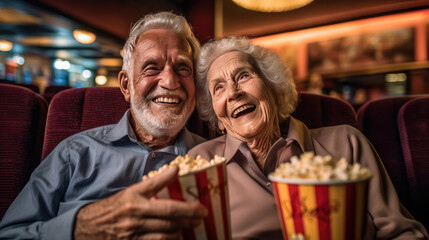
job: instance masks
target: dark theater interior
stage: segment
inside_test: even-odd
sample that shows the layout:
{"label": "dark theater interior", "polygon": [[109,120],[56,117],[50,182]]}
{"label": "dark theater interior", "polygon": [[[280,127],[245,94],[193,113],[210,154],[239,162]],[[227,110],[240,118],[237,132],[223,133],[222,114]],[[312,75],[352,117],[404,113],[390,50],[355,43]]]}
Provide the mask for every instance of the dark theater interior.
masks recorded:
{"label": "dark theater interior", "polygon": [[[130,107],[120,90],[118,76],[123,68],[123,49],[133,24],[146,15],[166,11],[182,16],[188,21],[196,38],[203,45],[214,40],[235,36],[244,36],[253,44],[269,49],[277,55],[291,73],[299,98],[296,109],[290,116],[303,122],[310,130],[347,124],[359,131],[382,162],[379,167],[386,171],[395,190],[401,205],[429,231],[429,89],[429,0],[362,0],[358,1],[330,0],[255,0],[257,9],[250,9],[250,0],[10,0],[0,0],[0,219],[2,219],[11,204],[28,182],[32,173],[64,139],[87,130],[119,122]],[[196,109],[185,125],[190,131],[210,141],[226,132],[209,128],[209,122],[201,120]],[[284,239],[313,239],[309,237],[288,238],[285,228],[294,224],[286,222],[282,227]],[[276,11],[270,4],[281,3],[293,4]],[[3,226],[0,221],[0,240]],[[219,237],[202,239],[230,239]],[[262,239],[275,239],[264,235]],[[338,239],[321,237],[316,239]]]}

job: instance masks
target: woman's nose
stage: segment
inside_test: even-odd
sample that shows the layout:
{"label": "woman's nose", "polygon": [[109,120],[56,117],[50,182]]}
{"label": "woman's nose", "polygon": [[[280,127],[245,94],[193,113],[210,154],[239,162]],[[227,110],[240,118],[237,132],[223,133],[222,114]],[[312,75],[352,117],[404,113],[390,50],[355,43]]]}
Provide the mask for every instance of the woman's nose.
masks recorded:
{"label": "woman's nose", "polygon": [[239,84],[234,83],[230,83],[229,85],[228,83],[228,100],[234,100],[241,96],[243,94],[238,85]]}
{"label": "woman's nose", "polygon": [[160,76],[160,81],[159,79],[158,85],[163,88],[172,90],[180,87],[180,82],[177,76],[172,68],[168,67],[167,67],[165,68],[164,68]]}

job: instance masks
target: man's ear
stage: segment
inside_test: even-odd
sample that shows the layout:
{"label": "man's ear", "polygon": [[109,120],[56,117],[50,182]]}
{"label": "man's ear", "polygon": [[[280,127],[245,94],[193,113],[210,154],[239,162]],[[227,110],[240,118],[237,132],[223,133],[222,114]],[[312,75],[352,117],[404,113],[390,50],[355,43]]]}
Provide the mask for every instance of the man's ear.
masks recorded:
{"label": "man's ear", "polygon": [[127,102],[130,102],[130,86],[131,82],[128,77],[127,73],[123,70],[121,70],[118,75],[118,79],[121,91],[124,96],[124,97]]}

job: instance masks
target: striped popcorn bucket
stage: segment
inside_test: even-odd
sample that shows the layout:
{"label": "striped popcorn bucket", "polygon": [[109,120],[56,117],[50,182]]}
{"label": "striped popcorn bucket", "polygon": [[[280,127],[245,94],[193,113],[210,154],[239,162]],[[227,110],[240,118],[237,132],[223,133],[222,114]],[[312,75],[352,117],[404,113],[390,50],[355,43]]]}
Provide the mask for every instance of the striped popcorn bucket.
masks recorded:
{"label": "striped popcorn bucket", "polygon": [[316,180],[284,179],[268,176],[272,182],[284,239],[289,240],[357,240],[363,239],[366,216],[368,189],[368,179],[347,181],[333,180],[321,182]]}
{"label": "striped popcorn bucket", "polygon": [[226,168],[226,163],[222,162],[205,169],[183,175],[161,190],[155,197],[179,200],[184,201],[200,201],[208,210],[208,215],[204,221],[204,223],[193,229],[183,230],[183,239],[213,240],[218,239],[231,239],[231,233],[229,209],[229,203]]}

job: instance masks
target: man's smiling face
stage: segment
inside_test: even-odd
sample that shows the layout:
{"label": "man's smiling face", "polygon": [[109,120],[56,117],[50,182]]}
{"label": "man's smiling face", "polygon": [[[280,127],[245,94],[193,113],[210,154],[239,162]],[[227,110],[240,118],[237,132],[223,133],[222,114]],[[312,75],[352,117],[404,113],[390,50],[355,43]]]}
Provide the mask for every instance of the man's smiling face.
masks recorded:
{"label": "man's smiling face", "polygon": [[130,89],[130,101],[132,110],[137,122],[146,132],[154,136],[176,135],[185,125],[194,108],[195,102],[195,89],[193,73],[193,67],[192,50],[189,44],[185,39],[170,31],[161,29],[156,29],[148,31],[141,35],[137,43],[133,54],[134,62],[132,79]]}

